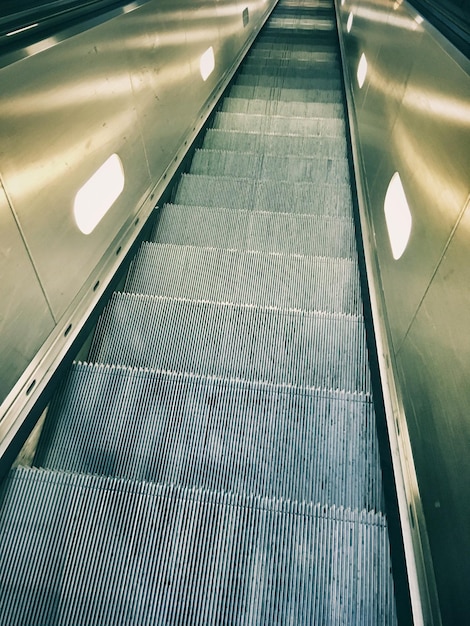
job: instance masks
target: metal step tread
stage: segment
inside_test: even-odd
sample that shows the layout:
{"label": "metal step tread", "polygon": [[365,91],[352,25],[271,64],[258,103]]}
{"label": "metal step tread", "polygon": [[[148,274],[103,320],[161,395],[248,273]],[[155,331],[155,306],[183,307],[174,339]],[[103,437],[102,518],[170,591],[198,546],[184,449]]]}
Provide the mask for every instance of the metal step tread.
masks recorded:
{"label": "metal step tread", "polygon": [[89,361],[173,371],[177,371],[244,380],[291,384],[300,386],[369,393],[371,389],[363,317],[359,316],[290,310],[239,304],[209,302],[125,293],[115,293],[100,318],[90,351]]}
{"label": "metal step tread", "polygon": [[278,86],[246,85],[234,84],[230,89],[230,97],[271,100],[276,101],[297,102],[308,103],[312,102],[323,103],[343,103],[343,95],[340,88],[327,90],[316,89],[313,87],[308,89],[288,88]]}
{"label": "metal step tread", "polygon": [[357,262],[356,244],[353,217],[338,217],[307,215],[295,215],[288,213],[278,213],[210,207],[167,204],[158,211],[158,219],[151,237],[153,241],[206,247],[210,246],[289,254],[293,253],[317,256],[330,256],[353,259]]}
{"label": "metal step tread", "polygon": [[362,305],[359,275],[357,264],[349,260],[324,257],[306,257],[298,255],[285,255],[269,253],[144,242],[140,248],[131,266],[125,284],[124,291],[128,292],[207,301],[240,303],[265,307],[269,306],[307,311],[319,311],[344,313],[362,315]]}
{"label": "metal step tread", "polygon": [[238,71],[237,76],[256,76],[260,75],[278,77],[283,76],[302,80],[323,79],[341,79],[340,67],[338,63],[325,62],[317,63],[309,61],[295,61],[291,59],[276,59],[272,60],[267,58],[257,59],[248,58],[243,63]]}
{"label": "metal step tread", "polygon": [[254,384],[176,373],[76,363],[48,411],[48,419],[42,433],[35,460],[35,465],[52,469],[179,485],[185,487],[341,505],[354,509],[383,510],[381,473],[373,406],[369,396],[278,386]]}
{"label": "metal step tread", "polygon": [[290,212],[299,214],[316,214],[346,216],[352,216],[351,192],[349,185],[319,184],[300,182],[272,181],[274,180],[261,181],[252,179],[186,174],[182,176],[173,201],[177,204],[186,204],[196,206],[215,206],[227,208]]}
{"label": "metal step tread", "polygon": [[331,52],[313,51],[298,49],[282,48],[278,49],[272,46],[264,47],[255,42],[245,57],[246,61],[280,61],[298,63],[330,64],[339,67],[339,54],[335,51]]}
{"label": "metal step tread", "polygon": [[[1,559],[0,620],[11,626],[19,624],[81,624],[105,626],[113,624],[212,624],[244,622],[262,624],[286,623],[309,624],[322,622],[395,625],[396,621],[385,518],[379,513],[351,511],[347,509],[161,485],[39,470],[19,468],[11,473],[5,485],[0,538]],[[27,531],[29,540],[24,550],[24,536]]]}
{"label": "metal step tread", "polygon": [[215,175],[224,177],[245,178],[250,178],[258,180],[265,180],[297,182],[309,182],[317,184],[350,184],[348,159],[342,157],[326,158],[311,156],[301,157],[293,155],[277,156],[253,152],[238,152],[226,150],[219,150],[197,149],[194,154],[189,173],[196,175]]}
{"label": "metal step tread", "polygon": [[274,101],[263,99],[257,99],[225,97],[221,106],[221,110],[227,112],[237,113],[260,114],[266,116],[274,115],[302,117],[337,118],[344,120],[344,108],[342,104],[334,103],[300,102],[289,102],[281,100]]}
{"label": "metal step tread", "polygon": [[284,116],[276,115],[267,117],[260,114],[234,113],[220,111],[215,114],[212,128],[250,133],[291,136],[314,137],[318,136],[322,137],[327,136],[344,138],[345,134],[344,119],[314,117],[308,118],[304,117]]}
{"label": "metal step tread", "polygon": [[344,137],[305,137],[292,135],[266,134],[262,135],[255,133],[216,129],[209,129],[205,135],[202,148],[229,151],[260,153],[265,155],[311,157],[330,159],[347,157],[347,145]]}
{"label": "metal step tread", "polygon": [[342,84],[339,77],[327,78],[313,76],[309,78],[302,78],[287,76],[271,76],[263,74],[259,75],[247,74],[238,74],[233,86],[244,86],[263,87],[287,89],[311,91],[311,90],[324,91],[331,91],[336,92],[340,90]]}
{"label": "metal step tread", "polygon": [[338,45],[337,34],[331,31],[322,31],[310,32],[306,30],[296,32],[295,29],[271,28],[259,34],[259,44],[271,44],[274,48],[279,49],[284,45],[292,49],[299,49],[313,51],[326,51],[330,52],[337,51]]}

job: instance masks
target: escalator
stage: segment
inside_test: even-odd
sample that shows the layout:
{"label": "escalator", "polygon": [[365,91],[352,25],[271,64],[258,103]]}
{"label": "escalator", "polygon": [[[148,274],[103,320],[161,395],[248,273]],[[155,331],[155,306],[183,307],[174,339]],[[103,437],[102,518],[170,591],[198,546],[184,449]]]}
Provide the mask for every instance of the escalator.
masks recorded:
{"label": "escalator", "polygon": [[15,467],[4,483],[0,516],[0,623],[12,624],[396,624],[397,616],[357,260],[338,47],[333,5],[328,0],[281,0],[251,49],[217,111],[188,172],[181,177],[171,202],[158,210],[151,239],[142,245],[129,271],[122,291],[114,294],[100,319],[87,361],[75,363],[50,406],[32,467]]}

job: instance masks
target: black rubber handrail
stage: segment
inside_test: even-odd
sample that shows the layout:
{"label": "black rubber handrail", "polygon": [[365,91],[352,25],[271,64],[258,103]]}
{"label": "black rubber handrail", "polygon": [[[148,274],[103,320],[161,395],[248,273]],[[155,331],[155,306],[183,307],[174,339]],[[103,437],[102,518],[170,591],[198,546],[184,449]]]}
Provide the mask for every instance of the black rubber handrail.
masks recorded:
{"label": "black rubber handrail", "polygon": [[53,0],[46,2],[38,0],[26,0],[22,2],[10,1],[2,5],[0,16],[0,55],[11,53],[55,35],[62,31],[79,24],[130,4],[130,0]]}
{"label": "black rubber handrail", "polygon": [[457,48],[468,58],[470,58],[470,0],[409,0],[410,4],[415,8]]}

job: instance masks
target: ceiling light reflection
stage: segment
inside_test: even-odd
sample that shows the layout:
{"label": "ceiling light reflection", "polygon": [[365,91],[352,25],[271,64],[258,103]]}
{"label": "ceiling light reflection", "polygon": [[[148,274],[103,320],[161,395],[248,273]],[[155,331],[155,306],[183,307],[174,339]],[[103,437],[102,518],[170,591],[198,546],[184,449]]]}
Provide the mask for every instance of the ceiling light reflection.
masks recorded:
{"label": "ceiling light reflection", "polygon": [[40,24],[36,23],[35,23],[12,31],[7,33],[6,34],[5,36],[9,37],[27,31],[36,27]]}
{"label": "ceiling light reflection", "polygon": [[384,209],[387,228],[392,251],[393,258],[397,260],[402,256],[408,244],[411,232],[412,222],[412,217],[400,177],[398,172],[395,172],[391,179],[385,196]]}
{"label": "ceiling light reflection", "polygon": [[366,57],[364,53],[362,53],[358,66],[357,73],[357,77],[359,88],[362,88],[364,84],[367,73],[368,67],[367,61]]}
{"label": "ceiling light reflection", "polygon": [[211,45],[203,54],[200,59],[200,71],[203,81],[206,81],[207,79],[213,71],[215,67],[215,60],[213,48]]}
{"label": "ceiling light reflection", "polygon": [[114,152],[80,189],[77,193],[75,198],[73,211],[76,223],[82,233],[88,235],[93,231],[123,191],[125,179],[122,162],[118,155]]}

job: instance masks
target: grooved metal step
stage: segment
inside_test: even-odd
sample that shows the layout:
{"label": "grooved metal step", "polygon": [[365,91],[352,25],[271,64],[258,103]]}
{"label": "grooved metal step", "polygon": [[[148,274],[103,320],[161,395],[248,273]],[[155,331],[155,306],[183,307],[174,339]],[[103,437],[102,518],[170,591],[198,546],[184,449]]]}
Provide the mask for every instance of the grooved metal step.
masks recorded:
{"label": "grooved metal step", "polygon": [[117,293],[113,295],[98,324],[90,354],[89,361],[191,373],[228,378],[319,388],[370,393],[370,383],[363,318],[339,314],[312,313],[219,303],[172,299],[143,295]]}
{"label": "grooved metal step", "polygon": [[260,114],[268,116],[273,115],[303,117],[319,117],[344,119],[343,105],[338,103],[304,102],[291,102],[280,100],[273,100],[225,97],[222,103],[221,110],[226,112],[254,114]]}
{"label": "grooved metal step", "polygon": [[300,48],[296,50],[288,49],[266,48],[255,43],[246,56],[246,62],[264,62],[270,64],[274,64],[278,61],[286,63],[289,62],[295,65],[299,64],[302,66],[307,63],[318,65],[326,64],[335,67],[340,68],[338,52],[311,51]]}
{"label": "grooved metal step", "polygon": [[125,285],[125,291],[137,293],[190,299],[295,309],[307,311],[319,311],[362,315],[359,275],[356,262],[344,259],[273,254],[255,252],[151,243],[143,243],[131,267]]}
{"label": "grooved metal step", "polygon": [[237,86],[258,87],[277,88],[303,91],[301,90],[310,91],[314,89],[318,91],[339,91],[341,88],[341,81],[339,77],[325,78],[312,76],[311,78],[300,78],[288,76],[271,76],[264,74],[256,75],[250,74],[244,75],[240,73],[237,77],[235,85]]}
{"label": "grooved metal step", "polygon": [[273,62],[266,59],[247,59],[243,64],[239,71],[238,76],[257,76],[261,74],[265,76],[280,77],[280,76],[298,79],[301,81],[306,80],[310,81],[319,79],[323,80],[329,78],[337,80],[341,79],[339,64],[323,63],[313,63],[309,61],[305,61],[277,60]]}
{"label": "grooved metal step", "polygon": [[[29,624],[106,626],[117,624],[237,624],[311,623],[395,624],[386,523],[382,514],[250,496],[187,489],[178,487],[21,468],[11,473],[5,487],[1,517],[0,562],[0,621],[11,626]],[[30,537],[24,550],[24,532]]]}
{"label": "grooved metal step", "polygon": [[230,90],[230,97],[255,99],[274,100],[282,100],[288,102],[302,102],[335,103],[342,104],[342,93],[340,89],[319,89],[312,85],[308,88],[303,89],[299,88],[289,88],[277,86],[248,85],[234,84]]}
{"label": "grooved metal step", "polygon": [[199,206],[216,206],[237,209],[248,209],[262,211],[339,216],[351,216],[351,202],[350,189],[348,185],[322,185],[302,182],[272,181],[260,181],[256,180],[227,178],[198,175],[183,175],[175,196],[175,203]]}
{"label": "grooved metal step", "polygon": [[48,422],[42,434],[35,462],[39,467],[179,485],[185,487],[244,494],[256,493],[264,496],[327,504],[341,503],[346,507],[370,510],[382,510],[382,483],[373,407],[370,398],[361,394],[351,395],[329,391],[308,390],[207,378],[180,374],[78,363],[74,365],[66,383],[50,408]]}
{"label": "grooved metal step", "polygon": [[344,137],[344,121],[340,119],[322,118],[311,118],[287,116],[267,116],[243,113],[243,114],[223,112],[218,112],[215,116],[212,128],[216,129],[237,131],[245,133],[268,134],[285,135],[307,137]]}
{"label": "grooved metal step", "polygon": [[260,153],[265,155],[311,157],[330,159],[337,158],[344,159],[347,155],[345,137],[307,137],[246,133],[234,131],[227,131],[216,129],[209,129],[204,137],[203,149],[213,149],[231,151]]}
{"label": "grooved metal step", "polygon": [[288,254],[341,257],[357,260],[353,220],[349,217],[333,217],[309,215],[299,215],[226,209],[218,207],[200,207],[184,205],[165,205],[159,212],[158,220],[151,239],[158,242],[207,247],[212,246],[231,249],[240,249]]}
{"label": "grooved metal step", "polygon": [[316,184],[334,184],[341,185],[350,184],[348,159],[341,158],[333,159],[309,157],[296,157],[292,155],[281,157],[259,153],[246,153],[230,151],[200,149],[195,152],[191,165],[190,173],[196,175],[208,175],[239,178],[250,178],[258,180],[263,180],[299,182],[306,181]]}
{"label": "grooved metal step", "polygon": [[306,30],[301,33],[289,32],[288,29],[276,28],[272,28],[264,32],[259,35],[259,43],[267,46],[271,45],[277,49],[282,49],[283,45],[289,48],[296,50],[300,49],[321,52],[330,52],[337,51],[338,47],[337,36],[329,31],[319,32],[309,32]]}

